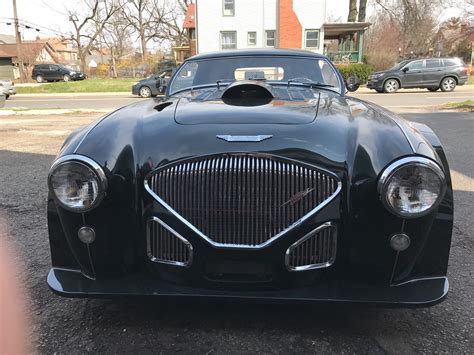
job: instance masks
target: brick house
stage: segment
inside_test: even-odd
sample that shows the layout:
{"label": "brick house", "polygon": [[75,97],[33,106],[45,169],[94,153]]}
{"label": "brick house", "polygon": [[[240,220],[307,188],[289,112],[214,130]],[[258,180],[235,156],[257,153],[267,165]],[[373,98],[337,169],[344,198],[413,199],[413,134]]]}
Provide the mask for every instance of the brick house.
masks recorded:
{"label": "brick house", "polygon": [[189,23],[188,19],[192,16],[195,33],[197,53],[229,49],[254,48],[262,48],[267,47],[303,49],[328,55],[335,61],[360,62],[362,58],[363,40],[364,31],[369,27],[370,23],[326,23],[326,0],[196,0],[196,4],[192,4],[192,11],[188,11],[185,18],[185,25]]}

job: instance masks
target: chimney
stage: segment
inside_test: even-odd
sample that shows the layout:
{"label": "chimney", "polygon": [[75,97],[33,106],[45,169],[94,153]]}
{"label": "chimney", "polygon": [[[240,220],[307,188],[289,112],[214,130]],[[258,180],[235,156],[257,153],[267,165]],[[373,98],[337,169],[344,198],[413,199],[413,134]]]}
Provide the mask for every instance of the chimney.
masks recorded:
{"label": "chimney", "polygon": [[278,0],[278,24],[277,28],[278,42],[277,44],[279,48],[293,48],[300,49],[302,46],[302,27],[296,14],[293,9],[293,0]]}

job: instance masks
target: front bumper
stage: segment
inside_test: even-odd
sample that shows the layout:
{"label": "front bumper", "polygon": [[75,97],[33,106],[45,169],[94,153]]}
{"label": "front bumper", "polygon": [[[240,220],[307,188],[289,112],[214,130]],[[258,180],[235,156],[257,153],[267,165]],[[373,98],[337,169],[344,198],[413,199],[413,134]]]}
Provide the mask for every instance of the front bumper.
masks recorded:
{"label": "front bumper", "polygon": [[377,79],[375,80],[369,80],[367,84],[367,88],[375,90],[381,90],[383,87],[383,81]]}
{"label": "front bumper", "polygon": [[48,284],[52,291],[59,295],[69,297],[101,297],[136,296],[192,297],[214,299],[237,299],[258,301],[295,302],[333,302],[366,303],[406,306],[429,306],[437,304],[446,298],[449,287],[449,283],[446,277],[415,279],[396,286],[377,286],[351,282],[344,282],[332,281],[308,287],[293,289],[279,289],[255,291],[203,289],[194,287],[182,286],[136,274],[121,278],[102,280],[92,280],[86,277],[78,270],[71,270],[56,268],[52,268],[49,273],[47,279]]}

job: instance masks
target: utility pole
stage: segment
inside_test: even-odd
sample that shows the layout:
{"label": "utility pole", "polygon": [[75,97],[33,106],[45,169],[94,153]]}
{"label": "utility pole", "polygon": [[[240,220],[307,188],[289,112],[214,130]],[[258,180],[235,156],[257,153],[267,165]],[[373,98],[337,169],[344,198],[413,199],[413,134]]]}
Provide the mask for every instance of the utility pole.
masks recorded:
{"label": "utility pole", "polygon": [[22,81],[23,80],[25,76],[24,77],[24,72],[22,56],[21,49],[21,35],[19,29],[19,24],[17,12],[16,0],[13,0],[14,22],[16,39],[16,43],[17,59],[20,73],[20,77]]}

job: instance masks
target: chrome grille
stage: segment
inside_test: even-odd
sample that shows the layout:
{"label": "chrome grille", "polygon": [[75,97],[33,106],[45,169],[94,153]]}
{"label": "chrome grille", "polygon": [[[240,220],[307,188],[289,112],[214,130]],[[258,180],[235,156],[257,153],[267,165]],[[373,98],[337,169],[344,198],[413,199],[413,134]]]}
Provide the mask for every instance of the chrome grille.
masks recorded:
{"label": "chrome grille", "polygon": [[335,226],[329,222],[324,224],[305,236],[289,247],[286,253],[286,264],[288,269],[294,271],[299,271],[327,267],[333,264],[336,256],[337,230]]}
{"label": "chrome grille", "polygon": [[220,155],[202,157],[166,166],[156,171],[147,181],[147,189],[160,202],[173,211],[186,223],[204,238],[214,245],[234,247],[261,247],[301,222],[332,199],[339,192],[340,184],[337,178],[330,173],[309,165],[268,155],[245,153],[230,153]]}
{"label": "chrome grille", "polygon": [[147,253],[151,261],[183,266],[190,266],[192,259],[192,247],[190,243],[158,218],[149,219],[147,226]]}

